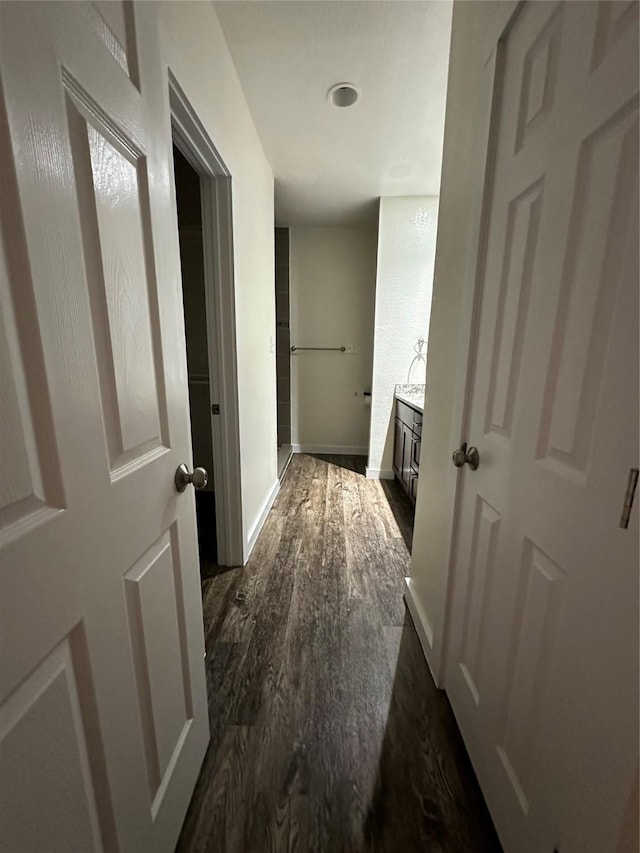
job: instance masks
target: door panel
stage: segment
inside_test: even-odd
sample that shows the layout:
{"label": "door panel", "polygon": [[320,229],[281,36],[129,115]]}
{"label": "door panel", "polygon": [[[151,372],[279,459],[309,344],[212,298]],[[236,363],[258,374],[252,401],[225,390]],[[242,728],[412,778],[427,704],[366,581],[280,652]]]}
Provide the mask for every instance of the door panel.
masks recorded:
{"label": "door panel", "polygon": [[[52,414],[47,387],[40,336],[37,332],[32,284],[28,275],[10,280],[10,271],[13,265],[25,268],[25,253],[20,226],[13,228],[11,257],[0,241],[0,360],[2,428],[0,432],[0,457],[2,461],[2,478],[0,484],[0,520],[4,541],[8,541],[30,526],[38,524],[65,507],[59,456],[52,427]],[[14,210],[16,194],[9,175],[2,174],[2,205],[5,210]]]}
{"label": "door panel", "polygon": [[[167,83],[162,71],[153,5],[42,3],[3,3],[0,9],[2,188],[1,208],[2,404],[0,443],[3,453],[0,579],[0,748],[4,765],[35,769],[0,791],[5,849],[75,849],[172,850],[175,843],[208,740],[201,600],[193,493],[177,494],[172,480],[180,462],[191,464],[186,363],[175,211],[170,193],[171,141]],[[50,807],[33,817],[45,798]],[[44,719],[49,740],[38,733]]]}
{"label": "door panel", "polygon": [[[86,94],[83,105],[68,95],[67,106],[85,255],[93,260],[89,283],[94,338],[96,343],[102,405],[112,478],[117,478],[124,468],[165,446],[167,417],[162,386],[162,365],[159,338],[151,331],[159,328],[157,310],[151,311],[149,295],[156,291],[156,283],[149,274],[147,259],[153,273],[152,239],[148,210],[147,178],[144,157],[120,131],[111,134],[107,126],[96,127],[81,113],[96,114]],[[115,181],[121,193],[114,199],[112,190]]]}
{"label": "door panel", "polygon": [[130,641],[140,688],[138,695],[141,719],[145,720],[145,755],[151,800],[155,797],[173,754],[192,715],[191,691],[187,675],[183,668],[182,651],[186,651],[186,639],[179,625],[180,608],[177,599],[180,588],[180,567],[176,536],[165,533],[124,576],[124,585],[127,607]]}
{"label": "door panel", "polygon": [[504,253],[497,308],[496,327],[488,391],[485,433],[491,433],[507,442],[511,436],[514,406],[518,388],[524,329],[527,317],[535,248],[537,244],[544,181],[536,180],[508,204]]}
{"label": "door panel", "polygon": [[100,825],[95,791],[101,780],[95,776],[96,754],[91,762],[83,718],[91,713],[91,707],[78,693],[78,675],[71,650],[84,639],[77,635],[67,638],[41,662],[0,710],[0,759],[2,766],[0,777],[0,797],[2,804],[2,849],[9,851],[44,850],[44,839],[50,839],[46,850],[102,850],[104,835]]}
{"label": "door panel", "polygon": [[476,357],[465,441],[479,446],[480,468],[464,471],[446,686],[505,850],[520,853],[557,849],[584,853],[612,848],[637,766],[638,738],[637,655],[638,509],[627,532],[617,527],[629,468],[638,464],[638,51],[637,4],[579,3],[523,3],[502,44],[498,71],[501,96],[496,114],[495,162],[489,191]]}
{"label": "door panel", "polygon": [[506,676],[506,694],[501,715],[497,722],[497,751],[524,812],[529,808],[528,793],[531,788],[531,773],[539,740],[543,701],[547,693],[554,648],[563,607],[567,574],[529,540],[524,540],[523,559],[518,578],[519,593],[518,600],[519,617],[515,635],[510,642],[512,656]]}
{"label": "door panel", "polygon": [[86,0],[80,0],[81,7],[95,31],[111,54],[125,72],[137,86],[137,60],[135,48],[134,18],[132,4],[105,0],[95,0],[91,3]]}
{"label": "door panel", "polygon": [[489,503],[478,496],[476,500],[470,555],[474,567],[474,571],[466,590],[464,610],[464,622],[460,655],[460,669],[475,703],[479,703],[481,694],[482,680],[481,672],[486,654],[487,616],[487,604],[494,578],[496,550],[500,526],[501,516]]}
{"label": "door panel", "polygon": [[586,476],[606,356],[629,225],[633,219],[634,187],[632,177],[638,148],[638,103],[633,99],[595,130],[581,145],[575,182],[567,244],[549,367],[546,378],[536,455],[539,460],[552,467],[561,476]]}

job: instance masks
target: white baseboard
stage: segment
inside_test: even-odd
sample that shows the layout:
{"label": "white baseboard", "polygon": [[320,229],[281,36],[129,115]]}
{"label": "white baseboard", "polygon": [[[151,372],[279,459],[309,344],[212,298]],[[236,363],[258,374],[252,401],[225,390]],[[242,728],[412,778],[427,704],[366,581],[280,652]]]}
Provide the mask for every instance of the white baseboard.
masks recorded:
{"label": "white baseboard", "polygon": [[249,558],[268,515],[279,492],[280,488],[280,481],[276,480],[264,504],[259,516],[250,533],[246,544],[243,564],[246,564]]}
{"label": "white baseboard", "polygon": [[317,445],[297,444],[293,444],[292,449],[293,453],[307,453],[311,454],[315,453],[333,455],[357,455],[364,456],[368,455],[368,447],[358,446]]}
{"label": "white baseboard", "polygon": [[433,646],[433,631],[424,611],[418,599],[415,595],[410,577],[405,577],[404,581],[405,589],[405,599],[413,621],[428,666],[435,683],[437,687],[440,687],[430,663],[430,656]]}
{"label": "white baseboard", "polygon": [[395,476],[393,469],[377,469],[366,467],[366,479],[393,480]]}

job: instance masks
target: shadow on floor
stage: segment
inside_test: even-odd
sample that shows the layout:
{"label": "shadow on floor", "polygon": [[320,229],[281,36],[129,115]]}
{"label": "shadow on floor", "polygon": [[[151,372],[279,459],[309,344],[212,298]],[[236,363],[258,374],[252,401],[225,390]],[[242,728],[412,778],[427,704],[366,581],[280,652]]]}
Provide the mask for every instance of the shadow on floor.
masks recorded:
{"label": "shadow on floor", "polygon": [[395,480],[380,480],[379,483],[386,498],[408,550],[411,554],[414,523],[414,508],[405,492],[398,482]]}
{"label": "shadow on floor", "polygon": [[221,566],[211,562],[201,560],[200,565],[200,572],[201,580],[203,581],[217,577],[241,567],[229,566]]}
{"label": "shadow on floor", "polygon": [[304,455],[326,462],[364,476],[366,469],[366,456],[356,455],[337,455],[309,453]]}
{"label": "shadow on floor", "polygon": [[[399,850],[467,851],[473,849],[473,853],[498,853],[501,849],[446,695],[436,687],[427,668],[411,618],[407,612],[398,645],[393,685],[376,778],[364,821],[364,850],[374,853]],[[465,802],[463,811],[458,805]]]}

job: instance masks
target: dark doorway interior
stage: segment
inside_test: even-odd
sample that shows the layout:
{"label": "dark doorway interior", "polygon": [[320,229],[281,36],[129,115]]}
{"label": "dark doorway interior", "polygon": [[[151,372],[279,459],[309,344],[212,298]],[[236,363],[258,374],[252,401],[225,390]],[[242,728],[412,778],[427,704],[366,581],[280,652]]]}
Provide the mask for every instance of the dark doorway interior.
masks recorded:
{"label": "dark doorway interior", "polygon": [[277,403],[277,441],[278,475],[281,479],[291,456],[291,428],[290,335],[290,289],[289,228],[277,227],[275,231],[276,341]]}
{"label": "dark doorway interior", "polygon": [[204,270],[204,254],[200,183],[200,176],[175,146],[173,150],[184,308],[192,440],[194,465],[204,467],[210,476],[206,488],[196,492],[196,507],[201,564],[217,561],[217,548],[213,460],[213,443],[209,378],[209,353]]}

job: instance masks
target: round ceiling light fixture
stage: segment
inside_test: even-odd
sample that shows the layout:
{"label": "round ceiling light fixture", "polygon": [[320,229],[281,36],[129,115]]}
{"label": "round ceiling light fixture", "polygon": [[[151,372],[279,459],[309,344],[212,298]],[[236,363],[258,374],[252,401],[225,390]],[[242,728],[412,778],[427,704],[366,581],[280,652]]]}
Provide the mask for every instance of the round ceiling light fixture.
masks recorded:
{"label": "round ceiling light fixture", "polygon": [[359,97],[359,93],[356,87],[352,84],[344,82],[335,85],[330,88],[327,94],[328,101],[335,106],[342,108],[349,107],[356,103]]}

